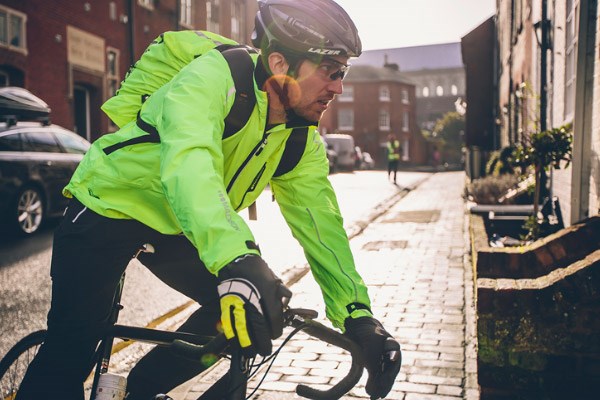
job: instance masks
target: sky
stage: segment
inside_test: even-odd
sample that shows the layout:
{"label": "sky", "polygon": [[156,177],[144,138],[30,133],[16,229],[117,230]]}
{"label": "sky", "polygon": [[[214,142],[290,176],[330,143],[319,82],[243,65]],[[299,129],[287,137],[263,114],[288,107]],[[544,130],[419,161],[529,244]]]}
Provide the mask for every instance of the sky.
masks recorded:
{"label": "sky", "polygon": [[456,42],[495,13],[496,0],[334,0],[347,11],[357,26],[364,50],[417,46],[421,45]]}

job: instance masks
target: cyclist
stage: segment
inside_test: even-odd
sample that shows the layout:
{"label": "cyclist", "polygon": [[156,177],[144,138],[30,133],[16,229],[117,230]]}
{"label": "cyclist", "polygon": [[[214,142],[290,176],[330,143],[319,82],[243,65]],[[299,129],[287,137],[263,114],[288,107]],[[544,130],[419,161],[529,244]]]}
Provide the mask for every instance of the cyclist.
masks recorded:
{"label": "cyclist", "polygon": [[[154,254],[142,254],[139,260],[164,282],[198,302],[202,307],[179,329],[214,334],[220,319],[224,334],[248,356],[271,354],[271,340],[282,335],[282,299],[291,295],[265,263],[247,225],[237,212],[253,203],[268,183],[292,232],[302,246],[325,299],[327,317],[363,347],[369,376],[366,390],[372,398],[382,398],[389,392],[400,367],[400,360],[384,363],[383,352],[400,347],[372,314],[367,289],[356,269],[334,192],[328,180],[328,164],[325,148],[315,127],[331,100],[342,91],[342,79],[348,68],[348,58],[360,56],[361,44],[354,24],[344,10],[332,0],[260,0],[252,42],[261,52],[253,56],[256,105],[248,123],[234,135],[223,140],[223,122],[232,104],[233,81],[223,55],[215,49],[194,60],[144,103],[137,120],[95,141],[64,191],[72,200],[55,234],[51,269],[52,299],[48,320],[48,336],[27,373],[17,399],[48,398],[83,399],[82,383],[86,377],[87,367],[110,308],[115,287],[133,253],[144,243],[151,243],[156,250]],[[128,400],[146,399],[154,394],[167,391],[205,369],[202,363],[189,362],[157,347],[142,359],[128,376]],[[288,162],[286,147],[300,146],[300,159],[289,171],[278,175],[277,170]],[[159,142],[137,142],[152,127],[159,133]]]}

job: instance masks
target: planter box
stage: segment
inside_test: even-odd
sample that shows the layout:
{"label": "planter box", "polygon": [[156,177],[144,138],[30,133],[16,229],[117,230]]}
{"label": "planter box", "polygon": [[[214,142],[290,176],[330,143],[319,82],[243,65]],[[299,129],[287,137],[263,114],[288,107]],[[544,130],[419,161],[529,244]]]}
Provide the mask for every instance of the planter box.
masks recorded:
{"label": "planter box", "polygon": [[483,217],[471,214],[470,225],[476,281],[478,356],[478,375],[482,399],[560,399],[564,398],[585,399],[596,398],[600,389],[600,217],[597,216],[562,230],[530,245],[516,248],[489,248]]}

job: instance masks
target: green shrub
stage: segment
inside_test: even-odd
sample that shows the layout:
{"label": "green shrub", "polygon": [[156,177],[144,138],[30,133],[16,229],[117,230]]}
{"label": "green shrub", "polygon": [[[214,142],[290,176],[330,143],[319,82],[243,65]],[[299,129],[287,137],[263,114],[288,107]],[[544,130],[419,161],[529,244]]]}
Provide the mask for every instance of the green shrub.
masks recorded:
{"label": "green shrub", "polygon": [[[502,174],[497,176],[489,175],[482,178],[471,181],[465,188],[465,194],[468,199],[479,204],[500,204],[502,199],[506,197],[507,192],[511,189],[516,187],[519,183],[519,179],[517,175],[513,174]],[[511,200],[506,200],[501,204],[511,204]]]}

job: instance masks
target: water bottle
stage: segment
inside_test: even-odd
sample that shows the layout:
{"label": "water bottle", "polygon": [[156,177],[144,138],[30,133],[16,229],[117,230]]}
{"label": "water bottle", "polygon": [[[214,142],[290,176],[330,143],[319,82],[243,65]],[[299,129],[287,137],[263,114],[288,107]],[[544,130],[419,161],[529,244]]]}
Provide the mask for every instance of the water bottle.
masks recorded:
{"label": "water bottle", "polygon": [[122,376],[114,374],[109,373],[105,373],[100,375],[96,392],[95,400],[124,400],[126,393],[126,378]]}

